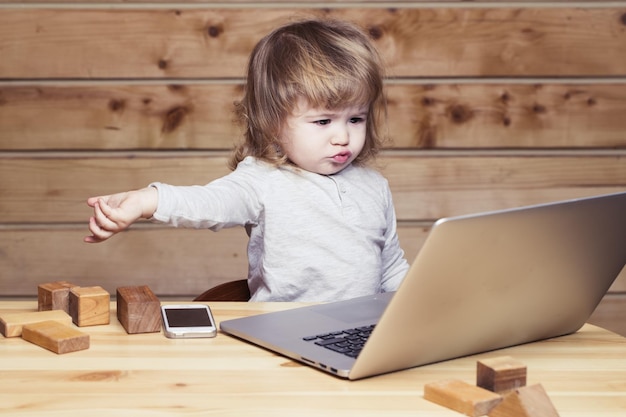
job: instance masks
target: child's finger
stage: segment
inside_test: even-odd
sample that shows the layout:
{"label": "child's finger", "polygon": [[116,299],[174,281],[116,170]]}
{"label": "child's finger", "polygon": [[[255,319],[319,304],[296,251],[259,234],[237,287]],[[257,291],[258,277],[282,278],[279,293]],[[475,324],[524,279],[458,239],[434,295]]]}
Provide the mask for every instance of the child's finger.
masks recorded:
{"label": "child's finger", "polygon": [[91,217],[89,223],[89,231],[93,234],[84,238],[84,241],[90,243],[95,243],[103,241],[114,235],[114,233],[103,229],[99,226],[95,218],[96,217]]}
{"label": "child's finger", "polygon": [[87,199],[87,205],[90,207],[94,207],[96,203],[100,200],[105,198],[105,196],[99,196],[95,197],[91,197]]}
{"label": "child's finger", "polygon": [[98,201],[94,207],[94,220],[101,230],[102,229],[108,231],[115,232],[119,231],[120,228],[116,222],[111,218],[112,209],[108,205],[102,201]]}
{"label": "child's finger", "polygon": [[113,209],[107,204],[105,200],[101,198],[97,201],[95,206],[93,207],[109,220],[111,220],[115,222],[113,218]]}

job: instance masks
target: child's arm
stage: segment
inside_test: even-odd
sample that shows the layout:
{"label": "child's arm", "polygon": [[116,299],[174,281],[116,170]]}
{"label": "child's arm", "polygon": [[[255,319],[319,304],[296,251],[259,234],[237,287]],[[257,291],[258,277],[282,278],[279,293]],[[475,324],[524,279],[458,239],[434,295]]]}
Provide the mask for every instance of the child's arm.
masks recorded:
{"label": "child's arm", "polygon": [[124,230],[140,218],[151,218],[157,208],[158,200],[158,192],[156,188],[152,187],[148,187],[143,189],[104,196],[92,197],[87,200],[87,204],[94,209],[94,214],[89,221],[89,229],[92,235],[84,238],[84,241],[88,243],[96,243],[101,242]]}

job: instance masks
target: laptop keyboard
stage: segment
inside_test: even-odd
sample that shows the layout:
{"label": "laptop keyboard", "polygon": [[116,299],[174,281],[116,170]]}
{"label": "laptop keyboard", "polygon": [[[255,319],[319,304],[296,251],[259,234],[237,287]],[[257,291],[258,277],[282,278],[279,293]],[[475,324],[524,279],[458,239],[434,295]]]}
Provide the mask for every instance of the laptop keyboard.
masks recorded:
{"label": "laptop keyboard", "polygon": [[374,328],[376,325],[369,325],[356,328],[352,328],[318,335],[314,335],[302,338],[307,341],[353,358],[357,357]]}

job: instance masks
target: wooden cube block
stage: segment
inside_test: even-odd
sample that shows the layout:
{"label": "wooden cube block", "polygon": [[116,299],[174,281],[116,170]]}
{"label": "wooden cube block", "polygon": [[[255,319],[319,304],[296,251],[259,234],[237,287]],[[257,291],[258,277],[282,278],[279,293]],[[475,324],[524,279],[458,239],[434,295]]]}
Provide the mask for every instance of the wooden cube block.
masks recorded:
{"label": "wooden cube block", "polygon": [[502,400],[501,396],[488,390],[475,386],[459,380],[446,380],[437,382],[426,384],[424,388],[424,398],[427,400],[472,417],[484,416]]}
{"label": "wooden cube block", "polygon": [[491,417],[508,417],[512,416],[519,417],[559,417],[558,413],[542,385],[538,384],[530,386],[524,387],[512,391],[505,396],[502,402],[492,409],[488,416]]}
{"label": "wooden cube block", "polygon": [[125,329],[129,334],[159,332],[162,325],[162,321],[160,309],[160,302],[156,296],[148,286],[135,286],[131,287],[119,287],[116,292],[117,304],[117,318]]}
{"label": "wooden cube block", "polygon": [[44,321],[35,323],[27,324],[23,326],[22,338],[27,341],[31,342],[56,353],[61,354],[87,349],[89,348],[89,335],[67,325],[52,321]]}
{"label": "wooden cube block", "polygon": [[508,356],[504,356],[483,360],[477,362],[477,381],[476,385],[491,391],[498,393],[504,393],[511,390],[526,386],[527,374],[527,369],[524,364]]}
{"label": "wooden cube block", "polygon": [[70,314],[74,323],[79,327],[110,324],[110,294],[100,286],[94,287],[75,287],[70,289],[69,306]]}
{"label": "wooden cube block", "polygon": [[38,285],[38,311],[57,310],[62,310],[69,314],[69,292],[71,287],[75,287],[77,286],[66,281],[59,281],[53,282]]}
{"label": "wooden cube block", "polygon": [[68,313],[60,310],[52,310],[50,311],[37,311],[23,312],[3,314],[0,318],[0,332],[6,337],[16,337],[22,335],[23,325],[52,320],[64,324],[71,324],[72,320]]}

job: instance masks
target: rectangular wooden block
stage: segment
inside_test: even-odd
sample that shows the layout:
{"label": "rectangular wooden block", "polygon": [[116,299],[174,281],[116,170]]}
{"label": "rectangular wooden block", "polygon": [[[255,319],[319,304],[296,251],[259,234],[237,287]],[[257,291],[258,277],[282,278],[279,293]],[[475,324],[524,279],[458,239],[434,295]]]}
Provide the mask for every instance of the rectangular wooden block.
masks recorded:
{"label": "rectangular wooden block", "polygon": [[116,292],[117,304],[117,318],[125,329],[129,334],[159,332],[162,325],[162,321],[160,309],[160,301],[148,286],[133,286],[131,287],[119,287]]}
{"label": "rectangular wooden block", "polygon": [[61,354],[87,349],[89,348],[90,339],[88,335],[72,327],[53,321],[44,321],[28,324],[23,326],[22,338],[27,341],[31,342],[56,353]]}
{"label": "rectangular wooden block", "polygon": [[66,281],[56,281],[58,282],[53,282],[41,284],[38,287],[38,311],[57,310],[62,310],[69,314],[69,289],[77,286]]}
{"label": "rectangular wooden block", "polygon": [[503,398],[499,395],[487,390],[467,383],[459,380],[446,380],[437,382],[426,384],[424,388],[424,398],[427,400],[472,417],[476,417],[485,415],[499,403]]}
{"label": "rectangular wooden block", "polygon": [[6,337],[16,337],[22,335],[23,327],[25,325],[50,320],[69,325],[72,321],[71,317],[65,312],[61,310],[51,310],[49,311],[36,311],[13,313],[4,314],[0,318],[0,332]]}
{"label": "rectangular wooden block", "polygon": [[100,286],[93,287],[75,287],[70,289],[69,306],[70,313],[73,323],[80,327],[98,325],[105,325],[110,323],[110,294]]}
{"label": "rectangular wooden block", "polygon": [[481,360],[477,362],[477,381],[476,385],[491,391],[498,393],[502,393],[525,386],[527,378],[527,369],[524,364],[508,356],[503,356],[489,359]]}

